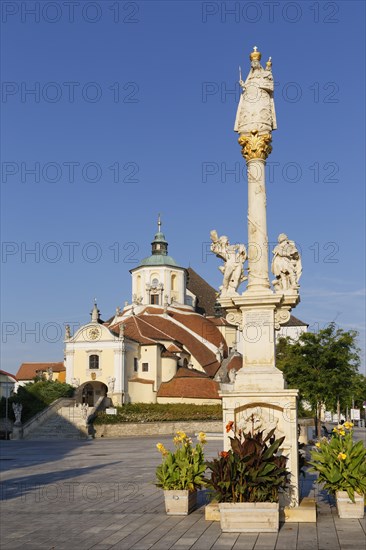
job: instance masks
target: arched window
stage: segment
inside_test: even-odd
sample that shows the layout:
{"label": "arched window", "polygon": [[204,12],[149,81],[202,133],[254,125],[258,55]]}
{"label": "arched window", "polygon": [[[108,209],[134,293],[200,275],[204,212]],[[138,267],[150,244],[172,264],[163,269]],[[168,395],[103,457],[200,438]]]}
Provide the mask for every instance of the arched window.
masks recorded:
{"label": "arched window", "polygon": [[98,369],[99,367],[99,356],[94,354],[89,356],[89,369]]}
{"label": "arched window", "polygon": [[159,280],[157,278],[153,278],[151,284],[151,285],[153,288],[157,288],[158,284],[159,284]]}

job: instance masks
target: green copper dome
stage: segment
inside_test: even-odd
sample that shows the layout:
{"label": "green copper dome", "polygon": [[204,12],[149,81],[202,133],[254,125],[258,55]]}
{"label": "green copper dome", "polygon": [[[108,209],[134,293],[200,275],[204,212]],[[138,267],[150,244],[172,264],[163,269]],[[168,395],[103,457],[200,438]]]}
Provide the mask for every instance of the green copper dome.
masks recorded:
{"label": "green copper dome", "polygon": [[179,267],[175,260],[170,256],[168,254],[168,243],[165,238],[165,235],[161,231],[161,223],[160,216],[159,214],[158,223],[158,231],[155,235],[153,242],[151,243],[152,247],[152,253],[150,257],[145,258],[141,261],[140,266],[155,265],[157,266],[162,265],[167,265],[177,267]]}
{"label": "green copper dome", "polygon": [[155,265],[167,265],[177,267],[179,267],[175,260],[170,256],[168,255],[158,254],[154,254],[144,259],[140,262],[140,266]]}

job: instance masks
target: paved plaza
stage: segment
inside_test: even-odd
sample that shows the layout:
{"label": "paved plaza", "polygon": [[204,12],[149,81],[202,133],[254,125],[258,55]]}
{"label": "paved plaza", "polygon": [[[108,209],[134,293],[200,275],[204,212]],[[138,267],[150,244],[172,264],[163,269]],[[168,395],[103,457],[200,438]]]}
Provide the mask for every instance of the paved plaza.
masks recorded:
{"label": "paved plaza", "polygon": [[[154,486],[154,472],[161,459],[154,445],[160,440],[168,447],[171,436],[141,438],[103,439],[84,441],[1,441],[2,482],[1,497],[1,550],[19,549],[32,550],[50,549],[106,550],[111,548],[129,550],[162,550],[166,549],[219,550],[366,550],[366,520],[339,520],[335,508],[326,495],[313,486],[313,478],[308,478],[302,489],[304,496],[315,496],[318,501],[318,523],[288,523],[282,525],[278,534],[222,534],[218,522],[206,521],[204,515],[205,492],[200,493],[201,506],[188,517],[168,517],[165,513],[162,491]],[[221,449],[220,441],[209,441],[206,447],[207,458],[215,456]]]}

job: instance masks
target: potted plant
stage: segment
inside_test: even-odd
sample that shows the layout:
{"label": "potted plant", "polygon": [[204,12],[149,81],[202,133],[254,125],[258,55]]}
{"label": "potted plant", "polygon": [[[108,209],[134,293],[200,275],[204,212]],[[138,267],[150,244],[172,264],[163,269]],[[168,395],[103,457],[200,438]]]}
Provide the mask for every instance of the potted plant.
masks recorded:
{"label": "potted plant", "polygon": [[173,439],[175,447],[174,453],[170,451],[160,443],[156,444],[158,449],[162,455],[162,463],[156,468],[156,485],[164,490],[166,514],[171,515],[186,515],[195,509],[197,502],[197,490],[201,488],[205,484],[204,475],[206,468],[203,450],[203,446],[206,442],[205,434],[201,431],[198,435],[199,442],[194,447],[191,439],[182,431],[178,431]]}
{"label": "potted plant", "polygon": [[364,514],[364,501],[366,493],[366,450],[362,441],[353,442],[353,425],[350,421],[334,428],[330,440],[325,437],[315,444],[316,449],[311,451],[311,459],[309,463],[312,467],[312,471],[319,472],[317,483],[322,483],[328,492],[336,497],[337,509],[340,518],[362,518]]}
{"label": "potted plant", "polygon": [[276,532],[279,528],[279,492],[286,488],[290,474],[286,467],[286,457],[279,455],[279,449],[285,438],[276,439],[274,435],[275,429],[271,430],[266,436],[262,431],[244,433],[240,430],[236,431],[233,422],[229,422],[226,428],[228,434],[231,430],[235,436],[230,437],[231,447],[230,451],[222,451],[218,458],[206,464],[211,471],[211,477],[207,484],[213,494],[214,498],[219,502],[221,529],[225,532]]}

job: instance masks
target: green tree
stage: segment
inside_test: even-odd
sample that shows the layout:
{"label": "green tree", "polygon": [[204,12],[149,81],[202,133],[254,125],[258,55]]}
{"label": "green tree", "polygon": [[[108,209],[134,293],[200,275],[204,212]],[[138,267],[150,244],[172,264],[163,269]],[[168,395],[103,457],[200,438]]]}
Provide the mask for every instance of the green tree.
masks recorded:
{"label": "green tree", "polygon": [[316,333],[303,333],[295,343],[288,338],[280,340],[277,347],[277,367],[282,370],[289,387],[299,389],[301,398],[309,402],[315,415],[317,432],[319,435],[321,430],[320,419],[320,413],[323,405],[330,410],[336,410],[338,399],[341,407],[345,407],[351,398],[357,378],[360,361],[360,351],[356,345],[357,331],[345,331],[336,327],[335,323],[330,323],[327,327]]}
{"label": "green tree", "polygon": [[352,399],[352,403],[354,403],[355,407],[361,409],[363,412],[363,405],[366,401],[366,376],[359,373],[357,373],[354,378],[353,384]]}

